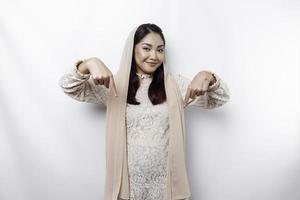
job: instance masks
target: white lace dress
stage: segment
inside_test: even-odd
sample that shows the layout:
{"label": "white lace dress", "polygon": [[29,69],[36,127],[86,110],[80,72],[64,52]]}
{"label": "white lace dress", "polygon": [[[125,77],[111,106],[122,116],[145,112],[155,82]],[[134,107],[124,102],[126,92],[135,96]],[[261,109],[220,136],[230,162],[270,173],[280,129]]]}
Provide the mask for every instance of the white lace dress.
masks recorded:
{"label": "white lace dress", "polygon": [[[144,75],[138,74],[141,80],[141,84],[136,94],[136,100],[141,103],[138,105],[127,104],[126,113],[127,135],[128,166],[129,174],[130,196],[130,200],[166,200],[166,186],[168,146],[169,142],[169,130],[167,102],[157,105],[153,105],[148,97],[148,89],[153,78],[149,75]],[[59,81],[59,85],[63,89],[64,93],[79,101],[100,104],[105,106],[108,93],[108,89],[103,85],[95,85],[89,74],[81,74],[74,66],[62,76]],[[229,99],[229,90],[225,83],[215,74],[217,78],[218,82],[210,86],[205,98],[198,98],[188,106],[192,105],[208,109],[216,108],[226,103]],[[179,85],[183,98],[184,98],[190,79],[178,74],[175,77]]]}

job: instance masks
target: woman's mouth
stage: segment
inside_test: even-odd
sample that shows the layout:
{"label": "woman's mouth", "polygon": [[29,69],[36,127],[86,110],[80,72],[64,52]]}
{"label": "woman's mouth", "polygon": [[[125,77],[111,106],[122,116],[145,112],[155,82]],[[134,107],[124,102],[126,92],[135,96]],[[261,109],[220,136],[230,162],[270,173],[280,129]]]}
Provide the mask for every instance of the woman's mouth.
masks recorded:
{"label": "woman's mouth", "polygon": [[149,65],[154,66],[158,64],[159,63],[155,63],[147,62]]}

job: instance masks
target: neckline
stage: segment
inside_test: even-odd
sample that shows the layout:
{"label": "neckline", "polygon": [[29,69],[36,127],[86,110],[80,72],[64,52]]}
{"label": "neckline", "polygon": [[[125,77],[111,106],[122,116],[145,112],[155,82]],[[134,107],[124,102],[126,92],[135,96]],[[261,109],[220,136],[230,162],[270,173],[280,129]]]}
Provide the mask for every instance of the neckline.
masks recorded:
{"label": "neckline", "polygon": [[136,72],[136,76],[137,75],[142,79],[148,79],[152,78],[153,75],[151,74],[143,74]]}

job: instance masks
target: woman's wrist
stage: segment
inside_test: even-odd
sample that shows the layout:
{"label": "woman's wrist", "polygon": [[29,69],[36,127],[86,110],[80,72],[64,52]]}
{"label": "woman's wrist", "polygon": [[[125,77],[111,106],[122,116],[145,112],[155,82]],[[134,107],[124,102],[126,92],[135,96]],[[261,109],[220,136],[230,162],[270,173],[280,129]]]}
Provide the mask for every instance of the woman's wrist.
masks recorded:
{"label": "woman's wrist", "polygon": [[217,80],[213,72],[206,70],[202,70],[204,71],[201,71],[197,74],[201,74],[199,75],[204,77],[204,79],[205,79],[209,82],[209,86],[214,85],[212,84],[216,83]]}
{"label": "woman's wrist", "polygon": [[82,60],[78,60],[75,64],[75,66],[80,73],[83,74],[88,74],[90,73],[88,67],[87,69],[86,62],[88,60],[84,59],[80,59]]}

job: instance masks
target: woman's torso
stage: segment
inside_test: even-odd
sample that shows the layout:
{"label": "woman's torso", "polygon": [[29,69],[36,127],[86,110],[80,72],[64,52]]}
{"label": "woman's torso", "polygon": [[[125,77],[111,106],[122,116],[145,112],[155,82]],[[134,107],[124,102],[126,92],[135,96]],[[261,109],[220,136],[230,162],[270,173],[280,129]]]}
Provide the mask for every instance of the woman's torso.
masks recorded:
{"label": "woman's torso", "polygon": [[147,76],[141,80],[141,84],[136,94],[136,100],[141,103],[138,105],[127,104],[126,111],[127,139],[128,163],[129,175],[130,179],[131,197],[135,199],[152,199],[164,199],[166,184],[165,180],[167,173],[167,161],[169,137],[168,136],[169,128],[167,106],[167,102],[153,106],[148,96],[148,89],[152,79],[151,77]]}

